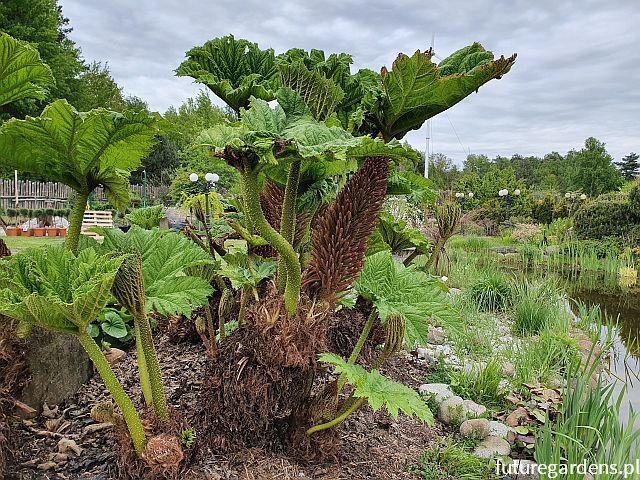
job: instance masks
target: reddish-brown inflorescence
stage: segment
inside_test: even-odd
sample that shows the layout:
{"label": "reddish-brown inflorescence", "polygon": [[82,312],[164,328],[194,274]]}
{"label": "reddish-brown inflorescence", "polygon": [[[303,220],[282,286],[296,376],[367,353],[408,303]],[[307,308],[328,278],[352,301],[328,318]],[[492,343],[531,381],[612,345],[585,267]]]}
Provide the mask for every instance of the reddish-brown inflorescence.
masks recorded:
{"label": "reddish-brown inflorescence", "polygon": [[386,193],[388,172],[388,159],[384,157],[372,157],[367,159],[363,165],[338,194],[334,203],[318,218],[313,230],[312,241],[311,259],[303,280],[303,285],[322,299],[334,301],[337,295],[348,289],[362,268],[368,239],[376,227]]}

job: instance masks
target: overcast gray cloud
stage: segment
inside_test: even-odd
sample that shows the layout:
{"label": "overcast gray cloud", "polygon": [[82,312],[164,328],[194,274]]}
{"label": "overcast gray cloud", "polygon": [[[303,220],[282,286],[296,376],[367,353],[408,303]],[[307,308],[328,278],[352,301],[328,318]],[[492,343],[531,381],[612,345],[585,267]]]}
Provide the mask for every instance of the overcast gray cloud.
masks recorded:
{"label": "overcast gray cloud", "polygon": [[[497,55],[518,53],[518,60],[511,72],[499,81],[493,81],[433,121],[433,151],[445,153],[460,163],[468,152],[487,155],[540,154],[580,147],[589,135],[605,141],[608,149],[617,159],[631,151],[640,151],[640,4],[639,0],[615,1],[502,0],[450,1],[429,2],[408,0],[395,2],[340,0],[307,1],[137,0],[60,0],[74,30],[71,37],[81,46],[85,59],[107,61],[115,78],[127,93],[146,99],[152,108],[161,112],[195,94],[200,89],[186,78],[175,78],[173,71],[183,59],[185,51],[209,39],[232,33],[280,52],[292,47],[316,48],[331,52],[347,52],[353,54],[356,68],[378,69],[383,65],[390,66],[398,51],[408,53],[428,48],[435,33],[435,52],[441,58],[476,40]],[[416,148],[424,149],[425,128],[406,137]]]}

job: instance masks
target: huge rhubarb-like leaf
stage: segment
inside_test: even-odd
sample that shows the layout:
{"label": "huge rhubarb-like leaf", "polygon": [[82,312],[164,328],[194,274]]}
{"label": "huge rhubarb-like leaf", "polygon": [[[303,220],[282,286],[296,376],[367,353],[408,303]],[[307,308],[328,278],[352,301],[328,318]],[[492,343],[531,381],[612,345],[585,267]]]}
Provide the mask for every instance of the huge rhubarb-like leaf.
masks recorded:
{"label": "huge rhubarb-like leaf", "polygon": [[57,331],[77,334],[96,318],[111,296],[110,290],[117,272],[124,258],[123,256],[101,256],[91,249],[87,249],[77,256],[59,246],[53,246],[39,249],[29,249],[19,254],[0,261],[0,314],[16,319],[26,328],[37,326]]}
{"label": "huge rhubarb-like leaf", "polygon": [[359,278],[354,285],[359,295],[373,303],[378,312],[381,321],[383,325],[390,314],[400,314],[406,319],[405,347],[410,349],[418,345],[426,344],[429,324],[428,317],[432,317],[435,322],[454,328],[460,328],[461,318],[458,312],[450,305],[445,287],[440,280],[418,270],[413,266],[407,267],[393,259],[390,251],[382,251],[367,257]]}
{"label": "huge rhubarb-like leaf", "polygon": [[177,233],[154,230],[145,230],[134,225],[127,233],[114,229],[104,229],[100,232],[105,236],[102,245],[93,245],[93,247],[104,253],[113,252],[134,252],[141,255],[147,310],[163,314],[189,314],[194,307],[204,304],[213,290],[208,282],[199,276],[191,276],[186,273],[196,273],[189,268],[212,264],[212,259],[204,250]]}
{"label": "huge rhubarb-like leaf", "polygon": [[28,44],[19,41],[0,31],[0,106],[24,98],[33,98],[43,100],[46,94],[45,87],[54,84],[54,78],[48,66],[43,63],[37,50]]}
{"label": "huge rhubarb-like leaf", "polygon": [[434,421],[432,413],[424,401],[416,391],[402,384],[393,381],[382,375],[376,369],[369,372],[359,365],[355,364],[349,364],[341,357],[332,353],[324,353],[319,356],[320,361],[334,365],[336,374],[344,374],[347,382],[355,387],[354,396],[358,398],[365,398],[375,412],[384,406],[391,416],[396,420],[400,411],[409,416],[414,415],[429,425],[433,425]]}
{"label": "huge rhubarb-like leaf", "polygon": [[0,160],[6,166],[21,171],[44,175],[51,181],[64,183],[80,193],[87,195],[98,186],[103,186],[110,203],[123,210],[129,203],[129,172],[141,166],[141,161],[155,141],[155,119],[144,112],[132,112],[118,113],[100,109],[80,114],[65,100],[58,100],[47,106],[40,117],[22,120],[12,119],[0,127]]}
{"label": "huge rhubarb-like leaf", "polygon": [[418,129],[428,119],[450,108],[489,81],[500,77],[508,72],[515,61],[516,56],[494,60],[492,52],[486,50],[477,42],[456,52],[437,65],[432,62],[432,55],[430,51],[423,52],[417,51],[411,56],[401,54],[396,58],[390,71],[383,67],[381,73],[384,95],[381,99],[381,103],[373,108],[371,113],[385,140],[400,139],[410,130]]}
{"label": "huge rhubarb-like leaf", "polygon": [[191,76],[196,82],[204,84],[233,109],[237,112],[242,108],[248,107],[250,98],[255,97],[270,101],[274,99],[277,88],[276,78],[277,72],[274,53],[272,49],[262,50],[254,43],[241,39],[236,40],[232,35],[214,39],[199,47],[194,48],[187,52],[187,59],[176,69],[176,76]]}

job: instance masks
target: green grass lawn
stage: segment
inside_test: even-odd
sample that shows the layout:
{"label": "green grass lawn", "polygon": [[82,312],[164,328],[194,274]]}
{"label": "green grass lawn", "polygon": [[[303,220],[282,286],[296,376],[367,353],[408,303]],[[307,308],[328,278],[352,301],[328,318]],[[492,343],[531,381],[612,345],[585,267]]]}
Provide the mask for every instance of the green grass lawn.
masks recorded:
{"label": "green grass lawn", "polygon": [[0,238],[2,238],[12,253],[16,253],[27,248],[53,244],[62,244],[65,238],[61,237],[11,237],[5,236]]}

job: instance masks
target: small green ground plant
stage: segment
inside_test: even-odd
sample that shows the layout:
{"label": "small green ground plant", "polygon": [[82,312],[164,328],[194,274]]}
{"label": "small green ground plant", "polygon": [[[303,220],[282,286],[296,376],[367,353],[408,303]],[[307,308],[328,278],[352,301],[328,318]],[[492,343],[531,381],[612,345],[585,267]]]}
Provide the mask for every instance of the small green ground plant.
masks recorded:
{"label": "small green ground plant", "polygon": [[451,479],[470,480],[493,480],[498,478],[494,475],[495,469],[493,464],[486,460],[476,457],[465,448],[449,439],[444,445],[431,447],[424,451],[420,459],[419,464],[409,468],[409,472],[425,480],[447,480]]}
{"label": "small green ground plant", "polygon": [[512,288],[505,274],[491,269],[486,269],[482,276],[469,286],[469,293],[470,298],[477,306],[479,310],[488,312],[503,311],[509,306],[512,299]]}

